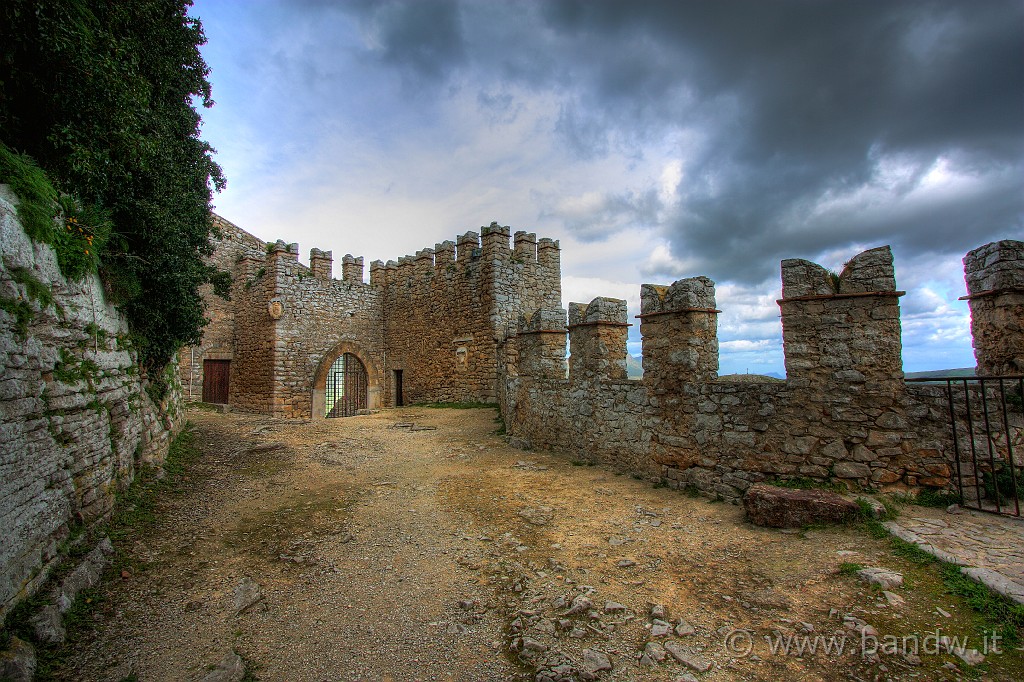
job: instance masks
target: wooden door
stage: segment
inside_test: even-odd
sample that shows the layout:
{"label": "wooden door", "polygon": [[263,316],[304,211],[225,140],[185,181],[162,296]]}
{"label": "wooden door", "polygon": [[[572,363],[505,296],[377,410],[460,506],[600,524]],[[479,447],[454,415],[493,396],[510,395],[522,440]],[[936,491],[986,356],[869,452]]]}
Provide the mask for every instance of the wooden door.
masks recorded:
{"label": "wooden door", "polygon": [[229,360],[204,360],[203,369],[203,387],[202,398],[203,402],[212,403],[227,404],[229,399]]}

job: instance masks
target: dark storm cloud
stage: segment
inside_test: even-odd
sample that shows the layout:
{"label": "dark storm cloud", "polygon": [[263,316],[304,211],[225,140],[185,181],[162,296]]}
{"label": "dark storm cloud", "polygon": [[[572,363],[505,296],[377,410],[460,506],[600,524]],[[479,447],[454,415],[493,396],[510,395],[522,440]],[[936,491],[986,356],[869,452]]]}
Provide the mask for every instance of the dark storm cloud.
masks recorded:
{"label": "dark storm cloud", "polygon": [[[684,174],[676,206],[662,225],[676,255],[697,263],[712,277],[760,281],[774,270],[780,257],[815,254],[843,244],[890,242],[909,251],[960,252],[990,239],[1022,234],[1024,206],[1024,6],[1021,2],[940,0],[885,2],[738,1],[720,2],[643,2],[443,3],[414,1],[364,5],[362,17],[377,40],[380,60],[433,83],[476,78],[492,86],[496,80],[557,95],[560,107],[552,126],[575,157],[592,160],[632,144],[639,149],[676,131],[694,132],[701,143],[680,151]],[[616,207],[614,191],[605,204],[595,205],[593,221],[607,224],[609,207]],[[942,168],[948,180],[924,188],[921,181],[933,169]],[[578,214],[565,225],[583,236],[594,235]]]}

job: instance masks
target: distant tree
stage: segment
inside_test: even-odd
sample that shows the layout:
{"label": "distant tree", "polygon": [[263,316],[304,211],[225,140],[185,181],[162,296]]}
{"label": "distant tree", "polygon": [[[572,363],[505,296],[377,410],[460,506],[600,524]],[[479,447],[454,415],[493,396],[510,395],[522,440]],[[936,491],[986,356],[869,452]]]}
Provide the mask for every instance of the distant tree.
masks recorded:
{"label": "distant tree", "polygon": [[208,69],[198,49],[206,42],[200,22],[188,16],[190,0],[4,0],[0,5],[0,140],[15,151],[33,157],[58,190],[110,217],[110,235],[97,264],[106,288],[128,319],[144,367],[155,377],[182,344],[198,343],[205,322],[199,286],[212,280],[224,283],[202,260],[210,251],[210,203],[212,190],[225,186],[220,167],[212,160],[213,148],[199,137],[200,117],[193,102],[212,107]]}

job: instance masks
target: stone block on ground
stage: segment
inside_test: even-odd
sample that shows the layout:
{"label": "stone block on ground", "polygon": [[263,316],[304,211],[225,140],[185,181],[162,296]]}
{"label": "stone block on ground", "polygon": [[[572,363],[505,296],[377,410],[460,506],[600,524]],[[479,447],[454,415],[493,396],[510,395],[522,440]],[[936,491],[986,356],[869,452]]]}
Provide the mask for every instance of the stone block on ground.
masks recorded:
{"label": "stone block on ground", "polygon": [[785,488],[758,483],[751,486],[744,495],[743,502],[748,520],[755,525],[776,528],[794,528],[814,524],[836,524],[855,520],[860,512],[857,504],[835,493],[822,490],[802,490]]}
{"label": "stone block on ground", "polygon": [[0,679],[12,682],[31,682],[34,676],[37,665],[36,653],[32,645],[12,635],[8,648],[0,653]]}
{"label": "stone block on ground", "polygon": [[883,568],[873,567],[860,569],[857,574],[859,578],[870,584],[878,585],[885,590],[890,590],[903,585],[903,576],[898,572]]}
{"label": "stone block on ground", "polygon": [[222,659],[215,668],[211,670],[202,678],[201,682],[240,682],[245,676],[245,669],[244,662],[238,654],[233,652],[228,652]]}

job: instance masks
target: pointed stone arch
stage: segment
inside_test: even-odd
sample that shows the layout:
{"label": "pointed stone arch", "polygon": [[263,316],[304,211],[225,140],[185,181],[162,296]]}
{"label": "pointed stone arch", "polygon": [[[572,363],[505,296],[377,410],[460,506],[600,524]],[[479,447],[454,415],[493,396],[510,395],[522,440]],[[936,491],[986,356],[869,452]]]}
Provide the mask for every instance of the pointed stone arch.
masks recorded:
{"label": "pointed stone arch", "polygon": [[337,344],[323,356],[315,374],[312,391],[312,419],[317,420],[326,419],[326,383],[330,369],[335,360],[346,353],[353,355],[362,363],[367,375],[367,409],[379,409],[381,402],[381,395],[380,372],[377,365],[365,350],[355,343],[349,341],[345,341]]}

